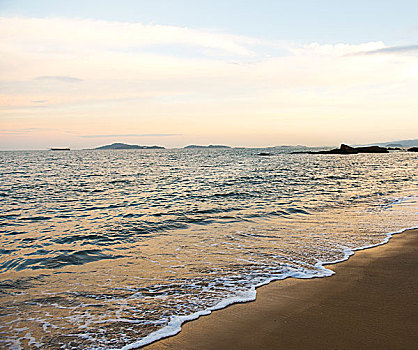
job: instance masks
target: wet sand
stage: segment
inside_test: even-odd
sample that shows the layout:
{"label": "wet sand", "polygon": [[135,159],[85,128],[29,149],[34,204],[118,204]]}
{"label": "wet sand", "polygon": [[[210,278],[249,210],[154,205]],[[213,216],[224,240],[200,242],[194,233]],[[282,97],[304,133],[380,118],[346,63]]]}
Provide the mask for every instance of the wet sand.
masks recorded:
{"label": "wet sand", "polygon": [[265,349],[418,349],[418,229],[396,235],[385,245],[357,252],[348,261],[327,266],[337,273],[331,277],[306,280],[289,279],[276,282],[258,289],[256,301],[243,304],[236,304],[183,325],[183,329],[178,335],[158,341],[146,347],[147,350],[166,349],[184,350]]}

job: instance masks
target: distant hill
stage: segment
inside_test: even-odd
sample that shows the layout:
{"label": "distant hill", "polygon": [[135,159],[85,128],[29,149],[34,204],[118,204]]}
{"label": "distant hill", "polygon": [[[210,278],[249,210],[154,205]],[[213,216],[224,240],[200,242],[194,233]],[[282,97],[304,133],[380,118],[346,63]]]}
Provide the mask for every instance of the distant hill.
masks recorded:
{"label": "distant hill", "polygon": [[231,148],[230,146],[220,145],[210,145],[206,146],[200,145],[189,145],[184,147],[186,149],[227,149]]}
{"label": "distant hill", "polygon": [[113,144],[101,146],[93,149],[98,150],[123,150],[142,149],[165,149],[164,147],[158,146],[148,146],[132,145],[121,143],[113,143]]}
{"label": "distant hill", "polygon": [[391,141],[380,143],[371,143],[367,145],[370,145],[380,146],[387,147],[411,147],[418,146],[418,139],[412,139],[408,140],[399,140]]}

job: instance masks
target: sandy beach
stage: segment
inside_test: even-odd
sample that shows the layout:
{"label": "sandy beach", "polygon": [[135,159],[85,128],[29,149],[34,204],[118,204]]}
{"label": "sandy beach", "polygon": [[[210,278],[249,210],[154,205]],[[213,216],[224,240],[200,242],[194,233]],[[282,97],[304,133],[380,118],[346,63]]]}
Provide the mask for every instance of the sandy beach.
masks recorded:
{"label": "sandy beach", "polygon": [[357,252],[348,261],[327,266],[337,273],[330,277],[306,280],[290,279],[276,282],[258,289],[256,302],[234,305],[183,325],[183,329],[178,335],[158,341],[145,348],[149,350],[164,349],[209,349],[382,349],[417,349],[418,342],[418,229],[413,229],[394,236],[388,244]]}

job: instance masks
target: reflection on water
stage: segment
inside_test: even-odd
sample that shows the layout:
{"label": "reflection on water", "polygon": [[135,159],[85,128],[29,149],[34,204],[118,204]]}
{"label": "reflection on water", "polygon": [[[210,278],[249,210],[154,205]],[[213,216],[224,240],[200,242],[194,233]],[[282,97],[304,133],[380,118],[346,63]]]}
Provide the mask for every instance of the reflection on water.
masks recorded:
{"label": "reflection on water", "polygon": [[245,296],[252,287],[269,279],[292,275],[302,277],[321,276],[325,273],[316,263],[344,258],[345,250],[382,242],[385,233],[417,225],[417,156],[409,153],[365,154],[351,156],[278,154],[271,157],[257,157],[258,150],[79,151],[62,153],[42,152],[0,152],[0,335],[0,347],[47,348],[98,348],[121,347],[164,327],[173,315],[187,315],[212,307],[221,301],[238,295]]}

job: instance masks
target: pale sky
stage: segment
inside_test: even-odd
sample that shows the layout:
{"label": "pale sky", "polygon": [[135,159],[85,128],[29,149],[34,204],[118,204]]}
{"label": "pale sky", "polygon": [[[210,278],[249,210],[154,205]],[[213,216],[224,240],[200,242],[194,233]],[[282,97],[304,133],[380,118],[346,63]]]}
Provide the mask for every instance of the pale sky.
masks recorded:
{"label": "pale sky", "polygon": [[178,147],[190,144],[226,144],[234,146],[271,146],[284,144],[335,145],[344,142],[352,144],[418,138],[418,2],[414,1],[218,1],[178,0],[60,1],[0,0],[0,149],[44,149],[61,146],[77,149],[117,142]]}

